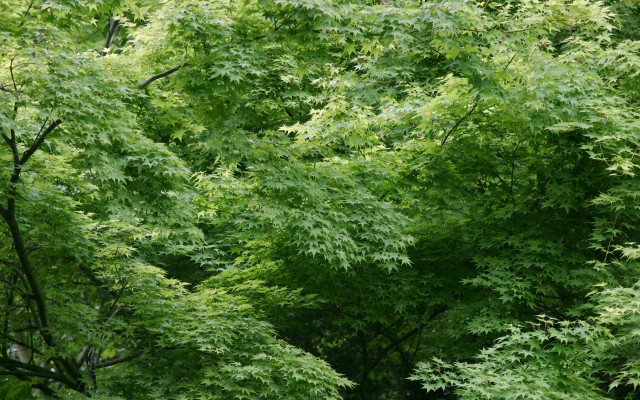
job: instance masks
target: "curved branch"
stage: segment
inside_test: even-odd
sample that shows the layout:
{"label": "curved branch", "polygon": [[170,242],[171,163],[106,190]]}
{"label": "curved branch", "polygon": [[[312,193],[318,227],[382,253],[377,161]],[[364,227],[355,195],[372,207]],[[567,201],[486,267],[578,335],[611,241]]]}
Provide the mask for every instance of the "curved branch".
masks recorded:
{"label": "curved branch", "polygon": [[143,89],[153,82],[154,81],[170,75],[176,72],[180,69],[187,64],[183,64],[172,68],[168,70],[153,76],[138,85],[138,89]]}

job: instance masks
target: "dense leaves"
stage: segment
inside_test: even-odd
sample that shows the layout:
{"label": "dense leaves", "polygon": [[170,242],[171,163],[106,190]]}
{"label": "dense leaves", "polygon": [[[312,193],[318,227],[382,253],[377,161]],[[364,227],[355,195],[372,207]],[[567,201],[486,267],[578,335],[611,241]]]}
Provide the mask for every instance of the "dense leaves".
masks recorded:
{"label": "dense leaves", "polygon": [[640,63],[636,3],[625,1],[551,0],[476,1],[351,0],[167,1],[140,0],[68,1],[10,0],[0,3],[0,177],[0,398],[206,399],[442,399],[618,399],[638,397],[640,361],[637,356],[639,251],[638,112]]}

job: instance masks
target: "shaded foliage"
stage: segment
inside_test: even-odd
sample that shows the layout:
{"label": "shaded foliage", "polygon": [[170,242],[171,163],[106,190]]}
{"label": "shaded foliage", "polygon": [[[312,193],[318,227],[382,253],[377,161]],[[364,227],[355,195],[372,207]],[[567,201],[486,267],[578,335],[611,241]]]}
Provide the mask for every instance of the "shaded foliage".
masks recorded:
{"label": "shaded foliage", "polygon": [[4,223],[0,225],[0,395],[9,398],[47,397],[113,399],[167,398],[382,399],[635,398],[638,394],[637,324],[638,262],[638,75],[637,6],[630,1],[385,1],[311,0],[207,1],[8,1],[0,3],[0,210]]}

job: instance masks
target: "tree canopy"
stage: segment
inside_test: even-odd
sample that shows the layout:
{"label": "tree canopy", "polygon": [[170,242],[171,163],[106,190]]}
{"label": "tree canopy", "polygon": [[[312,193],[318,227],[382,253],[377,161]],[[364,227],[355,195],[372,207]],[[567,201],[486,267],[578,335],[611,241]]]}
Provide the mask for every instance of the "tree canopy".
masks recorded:
{"label": "tree canopy", "polygon": [[0,398],[116,399],[630,399],[640,397],[640,182],[635,175],[640,164],[640,35],[640,4],[631,0],[478,0],[422,1],[410,0],[2,0],[0,8]]}

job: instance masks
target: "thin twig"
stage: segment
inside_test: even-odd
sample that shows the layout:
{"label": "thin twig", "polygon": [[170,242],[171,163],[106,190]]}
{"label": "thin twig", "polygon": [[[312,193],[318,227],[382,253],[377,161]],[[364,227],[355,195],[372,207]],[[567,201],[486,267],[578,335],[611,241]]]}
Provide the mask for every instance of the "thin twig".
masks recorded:
{"label": "thin twig", "polygon": [[14,91],[18,92],[17,83],[16,85],[15,77],[13,71],[13,67],[14,69],[13,63],[15,59],[15,56],[11,58],[9,68],[11,78],[14,89]]}
{"label": "thin twig", "polygon": [[479,103],[479,92],[474,93],[475,100],[471,108],[459,119],[456,122],[447,132],[443,138],[441,142],[441,146],[445,144],[449,137],[461,124],[465,120],[472,114],[478,105]]}
{"label": "thin twig", "polygon": [[27,9],[26,9],[22,15],[20,25],[19,23],[18,28],[21,28],[26,20],[26,18],[32,7],[35,1],[36,0],[32,0],[28,5]]}
{"label": "thin twig", "polygon": [[523,48],[519,48],[514,54],[503,68],[503,72],[507,70],[507,69],[514,60],[518,54],[519,54],[522,49]]}

